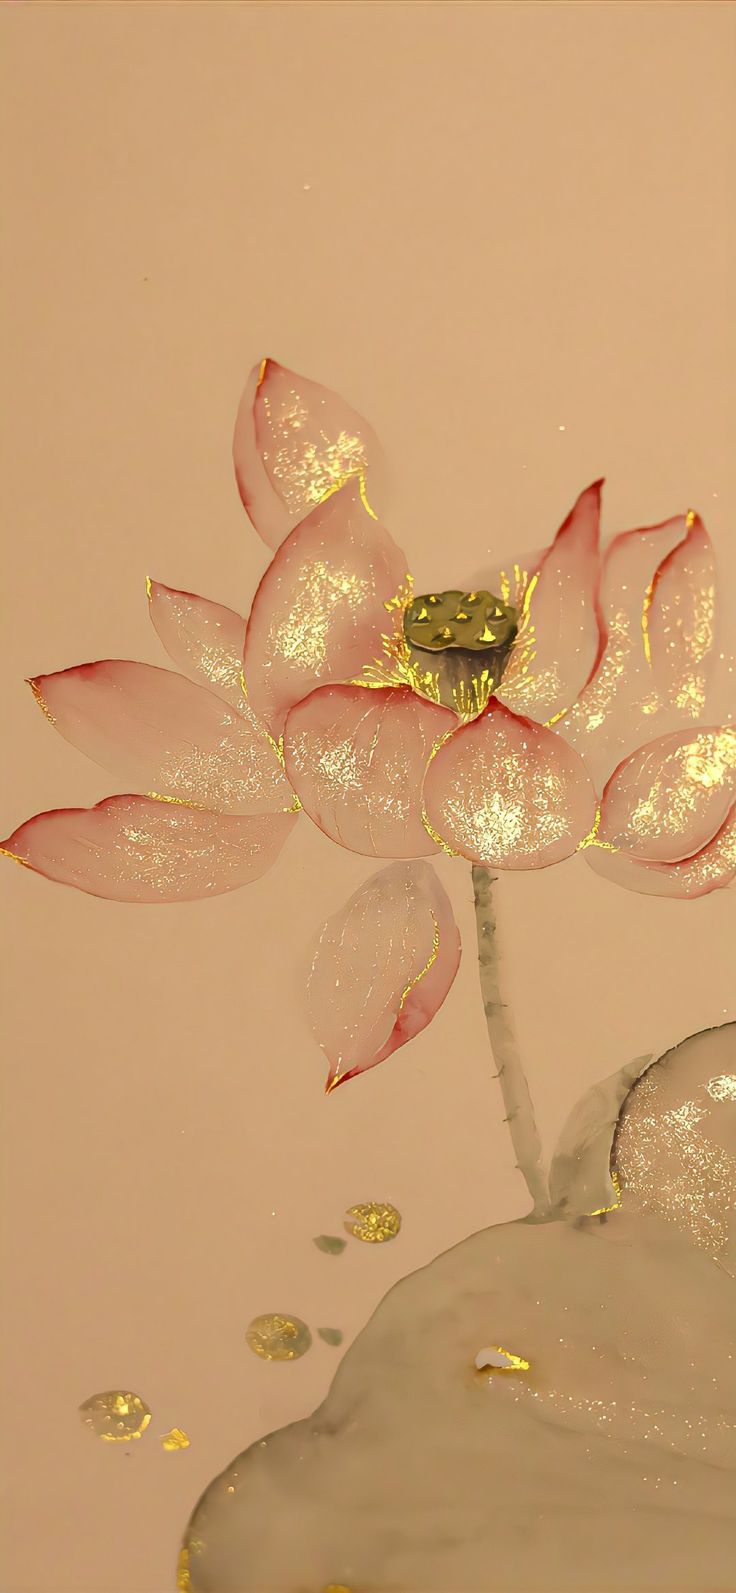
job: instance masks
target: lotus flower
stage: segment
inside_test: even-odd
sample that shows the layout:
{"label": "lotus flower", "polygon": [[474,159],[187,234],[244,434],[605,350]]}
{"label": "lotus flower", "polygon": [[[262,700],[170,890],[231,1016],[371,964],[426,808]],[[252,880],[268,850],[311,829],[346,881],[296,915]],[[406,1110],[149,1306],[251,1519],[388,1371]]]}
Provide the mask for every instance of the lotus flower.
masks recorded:
{"label": "lotus flower", "polygon": [[337,844],[366,856],[390,860],[322,930],[309,984],[314,1026],[330,1061],[328,1088],[378,1063],[429,1023],[453,983],[461,949],[450,902],[428,858],[442,852],[497,869],[537,869],[581,853],[591,867],[635,891],[692,898],[727,884],[736,871],[736,731],[705,719],[714,649],[714,560],[709,535],[695,512],[614,537],[602,558],[599,549],[600,481],[583,491],[548,548],[488,574],[482,589],[415,594],[405,558],[378,516],[382,487],[380,450],[369,425],[334,394],[268,360],[253,372],[239,410],[234,439],[235,478],[252,524],[274,551],[246,619],[211,601],[149,581],[150,618],[179,673],[138,663],[104,660],[31,680],[37,702],[62,736],[144,794],[111,796],[93,808],[42,813],[19,826],[4,850],[38,873],[96,895],[137,902],[179,901],[226,892],[259,876],[274,862],[300,810]]}

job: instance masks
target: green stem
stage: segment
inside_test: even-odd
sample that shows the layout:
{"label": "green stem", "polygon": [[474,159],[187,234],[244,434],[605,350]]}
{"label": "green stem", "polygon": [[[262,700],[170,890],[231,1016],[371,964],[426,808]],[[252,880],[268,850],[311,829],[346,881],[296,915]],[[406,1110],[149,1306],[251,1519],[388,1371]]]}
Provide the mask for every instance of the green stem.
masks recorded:
{"label": "green stem", "polygon": [[472,874],[475,902],[480,984],[491,1048],[496,1064],[509,1129],[518,1167],[524,1178],[533,1202],[533,1216],[541,1220],[549,1215],[550,1205],[547,1177],[543,1168],[541,1144],[536,1124],[529,1090],[506,1005],[501,998],[499,982],[499,950],[492,896],[493,877],[485,866],[472,865]]}

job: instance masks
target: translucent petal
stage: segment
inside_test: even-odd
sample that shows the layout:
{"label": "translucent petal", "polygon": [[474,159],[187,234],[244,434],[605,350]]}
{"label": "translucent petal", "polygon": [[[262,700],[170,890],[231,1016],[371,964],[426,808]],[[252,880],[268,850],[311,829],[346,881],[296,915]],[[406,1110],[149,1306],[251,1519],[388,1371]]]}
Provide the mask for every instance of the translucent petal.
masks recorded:
{"label": "translucent petal", "polygon": [[494,700],[482,716],[455,732],[431,760],[425,781],[425,809],[432,827],[451,849],[476,862],[485,862],[501,868],[524,869],[544,867],[570,856],[593,826],[596,804],[592,783],[579,756],[549,729],[516,716]]}
{"label": "translucent petal", "polygon": [[593,870],[615,883],[635,892],[672,897],[693,898],[705,895],[716,889],[728,886],[736,875],[736,805],[714,838],[693,857],[672,863],[640,861],[624,851],[611,851],[593,846],[585,848],[584,857]]}
{"label": "translucent petal", "polygon": [[364,883],[343,909],[324,924],[310,974],[308,996],[313,1032],[329,1061],[328,1089],[376,1065],[426,1027],[442,1004],[453,982],[460,960],[460,941],[449,900],[433,869],[428,863],[410,862],[391,864]]}
{"label": "translucent petal", "polygon": [[249,699],[255,711],[266,719],[276,735],[280,732],[289,709],[320,684],[350,680],[382,652],[382,636],[391,628],[386,607],[406,581],[406,560],[385,529],[366,513],[356,483],[349,482],[310,515],[288,537],[268,567],[256,593],[246,633],[245,670]]}
{"label": "translucent petal", "polygon": [[703,848],[723,826],[736,796],[736,729],[729,726],[673,733],[649,743],[620,764],[603,792],[598,838],[640,859],[675,862],[692,856]]}
{"label": "translucent petal", "polygon": [[377,857],[409,857],[426,855],[438,850],[422,820],[422,785],[428,761],[436,742],[458,722],[451,712],[428,703],[406,688],[368,689],[355,686],[337,685],[319,689],[291,710],[283,733],[287,775],[306,812],[332,840],[354,851]]}
{"label": "translucent petal", "polygon": [[602,482],[596,482],[582,493],[529,581],[523,602],[520,631],[497,695],[510,709],[544,723],[570,707],[591,676],[602,645],[598,606],[600,497]]}
{"label": "translucent petal", "polygon": [[64,809],[38,814],[21,825],[3,844],[2,850],[47,878],[100,897],[135,903],[161,903],[192,900],[226,893],[262,876],[275,860],[297,816],[292,814],[265,814],[252,817],[238,817],[201,811],[182,804],[133,795],[110,796],[91,809]]}
{"label": "translucent petal", "polygon": [[211,692],[170,671],[131,661],[103,660],[33,679],[30,683],[40,707],[62,736],[99,764],[151,792],[173,796],[224,812],[249,813],[282,811],[291,805],[291,795],[271,740]]}
{"label": "translucent petal", "polygon": [[375,509],[380,495],[381,451],[372,428],[341,397],[325,387],[283,367],[273,360],[265,360],[250,376],[236,419],[233,449],[236,478],[241,497],[255,527],[270,546],[277,548],[288,534],[326,495],[350,476],[362,477]]}
{"label": "translucent petal", "polygon": [[154,581],[148,581],[148,592],[150,617],[164,648],[180,670],[225,699],[239,711],[246,705],[242,685],[243,658],[246,619],[230,609],[191,593],[174,589]]}
{"label": "translucent petal", "polygon": [[604,559],[599,598],[606,638],[600,662],[590,683],[556,727],[584,756],[595,779],[601,784],[622,757],[650,739],[655,729],[659,734],[691,723],[703,705],[697,680],[704,674],[711,645],[712,606],[702,526],[695,516],[679,516],[656,526],[621,534],[611,542]]}

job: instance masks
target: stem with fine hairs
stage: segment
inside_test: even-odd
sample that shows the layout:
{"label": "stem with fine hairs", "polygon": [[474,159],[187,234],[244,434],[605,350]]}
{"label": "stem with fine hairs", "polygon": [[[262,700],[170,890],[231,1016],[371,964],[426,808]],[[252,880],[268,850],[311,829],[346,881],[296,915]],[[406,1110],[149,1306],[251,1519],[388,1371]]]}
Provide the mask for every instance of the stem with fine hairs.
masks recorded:
{"label": "stem with fine hairs", "polygon": [[541,1220],[549,1215],[550,1203],[547,1178],[542,1165],[541,1143],[535,1121],[531,1098],[506,1004],[501,999],[499,983],[499,951],[492,895],[493,877],[485,866],[472,865],[476,920],[480,983],[491,1049],[495,1060],[509,1129],[518,1167],[524,1178],[533,1202],[533,1216]]}

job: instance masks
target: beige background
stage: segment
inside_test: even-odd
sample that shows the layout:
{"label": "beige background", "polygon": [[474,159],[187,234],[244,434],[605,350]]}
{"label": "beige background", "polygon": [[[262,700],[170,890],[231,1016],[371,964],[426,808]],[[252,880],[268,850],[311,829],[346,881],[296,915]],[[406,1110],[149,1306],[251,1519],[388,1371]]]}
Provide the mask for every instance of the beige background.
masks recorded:
{"label": "beige background", "polygon": [[[392,527],[422,585],[448,586],[553,532],[581,486],[605,471],[608,532],[699,506],[716,538],[726,588],[734,579],[734,286],[734,6],[701,4],[8,5],[4,8],[5,332],[5,651],[2,672],[5,831],[42,807],[89,803],[122,788],[55,736],[32,704],[23,676],[110,654],[162,661],[146,612],[144,574],[245,609],[268,555],[240,509],[228,457],[234,409],[249,366],[267,353],[342,390],[377,426],[396,471]],[[475,981],[469,873],[443,861],[468,951],[453,993],[430,1031],[386,1065],[325,1101],[323,1061],[306,1028],[301,992],[310,934],[368,871],[302,823],[275,871],[247,890],[205,905],[139,909],[100,902],[5,867],[4,1262],[6,1505],[12,1527],[3,1583],[13,1593],[162,1593],[171,1586],[178,1538],[199,1491],[236,1451],[266,1430],[308,1411],[324,1393],[339,1353],[322,1344],[293,1366],[262,1365],[244,1347],[244,1327],[256,1311],[285,1308],[354,1336],[391,1282],[479,1226],[523,1212],[526,1200],[503,1129]],[[506,878],[499,890],[509,989],[547,1147],[582,1088],[642,1051],[657,1051],[725,1015],[734,902],[722,893],[691,905],[627,896],[577,862],[536,876]],[[78,1402],[114,1385],[140,1391],[155,1411],[149,1434],[130,1450],[96,1443],[77,1421]],[[389,1197],[405,1215],[401,1240],[381,1251],[355,1244],[337,1261],[317,1254],[310,1237],[338,1230],[346,1203]],[[188,1452],[165,1455],[157,1437],[176,1423],[192,1436]]]}

